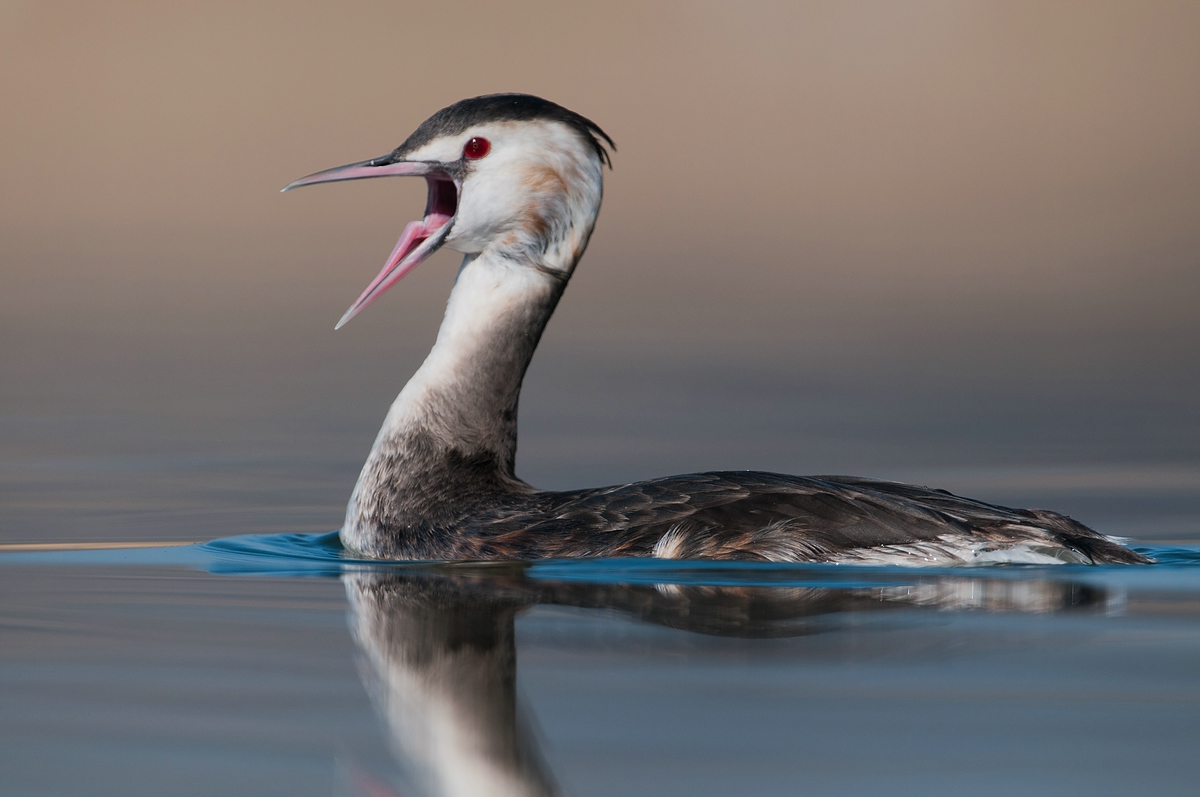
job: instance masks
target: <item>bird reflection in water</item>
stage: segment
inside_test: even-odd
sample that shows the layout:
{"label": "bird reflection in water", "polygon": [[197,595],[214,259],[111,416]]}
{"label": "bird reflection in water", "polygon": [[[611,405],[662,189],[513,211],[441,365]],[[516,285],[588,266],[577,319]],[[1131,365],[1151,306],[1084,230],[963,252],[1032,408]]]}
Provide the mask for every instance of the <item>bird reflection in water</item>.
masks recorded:
{"label": "bird reflection in water", "polygon": [[[560,794],[517,698],[515,618],[524,610],[540,604],[615,611],[649,623],[701,634],[750,638],[794,637],[838,628],[835,619],[865,612],[901,609],[1037,613],[1106,608],[1110,597],[1100,588],[1068,581],[989,577],[924,577],[876,586],[710,586],[690,584],[621,585],[546,581],[529,578],[522,563],[482,566],[451,566],[414,571],[386,570],[349,573],[343,576],[351,607],[351,628],[363,660],[363,673],[373,703],[387,723],[396,752],[423,794],[463,796],[535,796]],[[372,797],[401,794],[369,778],[359,782],[358,793]]]}

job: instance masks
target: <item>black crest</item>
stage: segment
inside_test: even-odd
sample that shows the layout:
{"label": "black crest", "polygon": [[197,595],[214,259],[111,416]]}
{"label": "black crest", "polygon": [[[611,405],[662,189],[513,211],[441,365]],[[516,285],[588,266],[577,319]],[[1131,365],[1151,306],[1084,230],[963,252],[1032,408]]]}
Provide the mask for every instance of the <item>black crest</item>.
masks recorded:
{"label": "black crest", "polygon": [[393,154],[403,156],[442,136],[459,134],[473,125],[489,122],[545,120],[561,122],[573,128],[593,146],[601,161],[611,167],[611,160],[605,145],[615,151],[615,144],[601,128],[589,119],[547,100],[531,95],[512,93],[488,95],[462,100],[439,111],[422,123]]}

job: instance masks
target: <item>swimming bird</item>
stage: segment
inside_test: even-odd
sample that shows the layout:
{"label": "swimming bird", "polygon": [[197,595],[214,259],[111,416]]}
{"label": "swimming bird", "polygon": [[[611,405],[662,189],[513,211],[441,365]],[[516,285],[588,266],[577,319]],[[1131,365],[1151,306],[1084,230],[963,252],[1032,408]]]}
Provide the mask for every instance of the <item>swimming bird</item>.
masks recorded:
{"label": "swimming bird", "polygon": [[522,381],[539,339],[590,239],[601,205],[604,167],[611,167],[612,140],[594,122],[551,101],[524,94],[496,94],[462,100],[435,113],[388,155],[311,174],[283,188],[388,176],[422,176],[428,185],[424,218],[408,224],[380,273],[337,323],[340,328],[440,247],[464,253],[433,350],[393,403],[352,492],[340,537],[345,547],[367,557],[412,560],[489,560],[587,557],[645,557],[798,562],[933,564],[997,562],[1145,563],[1150,560],[1061,514],[996,506],[923,487],[845,476],[806,477],[743,471],[690,474],[593,489],[550,491],[537,489],[516,477],[517,409]]}

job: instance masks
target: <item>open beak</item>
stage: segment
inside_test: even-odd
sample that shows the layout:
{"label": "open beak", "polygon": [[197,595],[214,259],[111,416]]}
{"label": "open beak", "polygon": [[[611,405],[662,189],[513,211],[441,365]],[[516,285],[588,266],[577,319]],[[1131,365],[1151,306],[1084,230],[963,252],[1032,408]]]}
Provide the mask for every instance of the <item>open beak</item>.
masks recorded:
{"label": "open beak", "polygon": [[380,273],[339,321],[334,329],[339,329],[441,246],[451,229],[457,210],[459,187],[442,164],[416,161],[407,161],[391,154],[383,157],[318,172],[290,183],[282,191],[320,183],[390,176],[425,176],[429,190],[427,204],[423,219],[408,224]]}

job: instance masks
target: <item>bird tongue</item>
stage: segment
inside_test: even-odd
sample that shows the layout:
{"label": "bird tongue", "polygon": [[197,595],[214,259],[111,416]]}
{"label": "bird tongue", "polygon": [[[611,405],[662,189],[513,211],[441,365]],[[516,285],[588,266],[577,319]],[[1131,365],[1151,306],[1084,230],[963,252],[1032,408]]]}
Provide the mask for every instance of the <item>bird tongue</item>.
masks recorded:
{"label": "bird tongue", "polygon": [[431,212],[421,221],[409,222],[381,271],[341,319],[335,328],[339,328],[364,309],[436,250],[443,236],[436,235],[444,230],[453,216],[437,212]]}
{"label": "bird tongue", "polygon": [[[406,274],[421,261],[419,260],[406,264],[402,269],[397,269],[398,265],[436,231],[448,221],[449,216],[428,216],[421,221],[411,222],[407,225],[380,273],[363,294],[369,293],[379,283],[391,276],[388,287]],[[396,273],[390,274],[394,268]]]}

